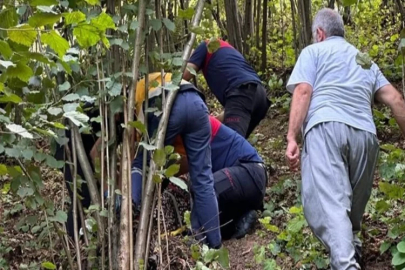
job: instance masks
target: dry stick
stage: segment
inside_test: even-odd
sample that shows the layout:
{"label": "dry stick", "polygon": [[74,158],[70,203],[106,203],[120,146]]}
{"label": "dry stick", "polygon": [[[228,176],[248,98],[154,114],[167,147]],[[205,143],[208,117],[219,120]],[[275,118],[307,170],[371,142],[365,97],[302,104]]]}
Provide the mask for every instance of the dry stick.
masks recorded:
{"label": "dry stick", "polygon": [[68,246],[68,242],[65,242],[64,236],[65,234],[61,232],[61,231],[58,227],[58,226],[57,222],[53,222],[53,224],[56,229],[58,235],[63,246],[65,252],[67,256],[67,257],[70,267],[71,270],[72,270],[76,269],[74,268],[73,259],[70,253],[69,247]]}
{"label": "dry stick", "polygon": [[[149,226],[147,235],[146,246],[146,250],[148,251],[150,247],[150,243],[152,231],[153,226]],[[153,199],[152,209],[152,214],[150,215],[149,224],[152,224],[153,222],[153,213],[154,209],[156,206],[156,199]],[[147,262],[148,260],[148,252],[145,252],[145,256],[144,261]],[[145,263],[144,268],[144,270],[147,270],[147,263]],[[155,195],[155,194],[154,194],[153,198],[157,197]],[[154,193],[156,193],[156,189],[155,191]]]}
{"label": "dry stick", "polygon": [[[156,192],[158,193],[158,208],[157,212],[158,218],[158,236],[162,235],[161,234],[160,216],[160,214],[162,206],[161,189],[161,183],[159,183],[158,185],[157,183],[157,188]],[[158,237],[159,253],[160,256],[159,257],[160,265],[163,266],[163,257],[162,248],[161,237]]]}
{"label": "dry stick", "polygon": [[[85,226],[84,211],[81,202],[77,204],[81,221],[81,222],[83,229],[83,233],[86,245],[87,246],[89,246],[89,242],[86,229],[85,230]],[[71,159],[72,155],[69,147],[68,144],[65,144],[65,158],[67,157],[69,163],[70,171],[73,172],[74,172],[74,165],[72,165],[73,163]]]}
{"label": "dry stick", "polygon": [[[142,209],[140,217],[140,221],[137,233],[137,241],[135,247],[135,269],[139,270],[138,262],[142,260],[148,252],[148,250],[145,251],[145,244],[147,236],[147,230],[149,225],[148,218],[151,212],[152,196],[154,193],[155,185],[152,178],[156,170],[156,165],[152,159],[151,159],[149,172],[142,201]],[[163,148],[167,124],[170,111],[176,97],[178,90],[174,90],[169,93],[166,105],[163,111],[162,117],[159,123],[156,146],[159,148]],[[192,33],[189,41],[186,46],[182,56],[183,62],[181,69],[182,74],[186,67],[186,62],[190,55],[192,45],[194,44],[196,34]],[[195,12],[192,22],[192,26],[195,27],[199,24],[204,5],[205,0],[199,0]]]}
{"label": "dry stick", "polygon": [[[144,121],[144,125],[146,132],[148,129],[148,120],[149,96],[149,75],[148,73],[145,77],[145,87],[144,91],[145,101],[144,99],[145,104]],[[146,179],[147,157],[147,149],[143,147],[143,153],[142,184],[142,193],[140,194],[143,194],[145,187]],[[145,42],[145,62],[146,70],[149,71],[149,42]],[[148,144],[148,134],[143,134],[144,142],[144,143]],[[145,22],[147,25],[148,18],[146,15]],[[146,29],[148,33],[150,29]]]}
{"label": "dry stick", "polygon": [[181,216],[177,201],[176,200],[173,194],[171,193],[170,193],[167,189],[164,193],[168,195],[171,199],[173,203],[173,204],[176,214],[180,227],[184,226],[183,225]]}
{"label": "dry stick", "polygon": [[297,38],[297,32],[296,25],[295,12],[296,14],[295,8],[295,4],[294,0],[290,0],[291,10],[292,17],[293,31],[294,47],[295,57],[295,61],[296,61],[298,57]]}
{"label": "dry stick", "polygon": [[[98,189],[95,178],[84,148],[83,142],[77,127],[72,124],[72,128],[73,134],[76,142],[73,144],[76,148],[78,161],[79,161],[88,186],[91,199],[92,203],[100,206],[100,199]],[[102,220],[98,211],[95,211],[95,215],[98,228],[98,238],[103,241],[104,228],[104,224]]]}
{"label": "dry stick", "polygon": [[[166,224],[165,219],[163,208],[161,207],[163,223],[164,230],[166,241],[166,249],[167,259],[168,267],[170,270],[170,262],[169,247],[168,236]],[[159,189],[159,194],[161,193]],[[160,240],[160,236],[159,234],[159,238]]]}
{"label": "dry stick", "polygon": [[[104,185],[105,179],[104,170],[105,162],[104,157],[105,157],[104,153],[105,149],[105,126],[104,119],[105,113],[104,115],[103,109],[104,105],[103,98],[100,98],[99,104],[99,108],[101,119],[101,149],[100,153],[101,157],[100,156],[101,164],[101,181],[100,188],[101,202],[100,209],[104,210]],[[96,53],[96,64],[98,80],[99,90],[100,94],[102,94],[101,88],[105,90],[105,87],[102,88],[101,81],[101,77],[104,78],[104,76],[100,76],[99,61],[98,55]],[[101,261],[101,269],[104,270],[105,268],[105,243],[104,238],[100,239],[101,242],[102,240]]]}
{"label": "dry stick", "polygon": [[[134,115],[135,91],[137,83],[142,45],[144,42],[143,35],[145,19],[146,0],[138,0],[138,14],[137,19],[139,23],[138,27],[136,31],[134,52],[132,70],[132,82],[129,91],[129,99],[126,107],[124,111],[124,117],[126,112],[130,114],[126,118],[126,128],[123,137],[123,149],[130,148],[130,153],[133,153],[132,148],[129,144],[129,138],[131,138],[133,134],[133,128],[128,128],[127,123],[133,121]],[[134,263],[132,259],[133,255],[133,243],[128,243],[128,233],[131,241],[132,231],[133,228],[129,228],[124,219],[124,215],[132,217],[132,211],[128,207],[131,199],[130,194],[130,190],[128,190],[129,182],[127,170],[130,168],[129,159],[131,157],[127,157],[127,151],[123,150],[121,169],[122,167],[122,192],[123,196],[122,199],[120,235],[120,249],[119,253],[120,259],[120,269],[127,269],[129,264],[131,270]],[[128,248],[130,253],[128,258]]]}
{"label": "dry stick", "polygon": [[[82,270],[80,255],[79,237],[78,233],[77,214],[77,183],[76,179],[77,175],[77,159],[76,146],[75,148],[77,136],[76,132],[74,132],[71,137],[72,141],[73,151],[73,165],[74,167],[72,181],[73,179],[73,208],[74,236],[76,251],[77,258],[78,270]],[[75,127],[71,122],[71,126],[72,132],[75,128]]]}

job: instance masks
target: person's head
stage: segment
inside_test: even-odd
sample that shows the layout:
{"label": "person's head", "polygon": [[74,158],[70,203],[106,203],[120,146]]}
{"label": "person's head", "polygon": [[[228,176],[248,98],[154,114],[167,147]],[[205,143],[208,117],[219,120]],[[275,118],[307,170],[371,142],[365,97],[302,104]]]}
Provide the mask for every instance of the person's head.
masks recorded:
{"label": "person's head", "polygon": [[329,8],[324,8],[318,11],[313,21],[312,28],[313,39],[314,43],[324,41],[327,37],[337,36],[344,37],[344,24],[342,18],[338,12]]}

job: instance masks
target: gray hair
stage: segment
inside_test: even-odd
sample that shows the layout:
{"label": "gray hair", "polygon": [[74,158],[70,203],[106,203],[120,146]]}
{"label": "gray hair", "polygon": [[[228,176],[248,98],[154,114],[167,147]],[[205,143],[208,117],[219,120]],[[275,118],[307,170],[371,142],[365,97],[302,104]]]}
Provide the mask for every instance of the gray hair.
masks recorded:
{"label": "gray hair", "polygon": [[325,33],[326,37],[337,36],[344,37],[345,32],[344,27],[343,19],[342,18],[338,12],[329,8],[323,8],[317,12],[312,25],[312,32],[314,36],[314,41],[315,39],[316,32],[318,28],[322,29]]}

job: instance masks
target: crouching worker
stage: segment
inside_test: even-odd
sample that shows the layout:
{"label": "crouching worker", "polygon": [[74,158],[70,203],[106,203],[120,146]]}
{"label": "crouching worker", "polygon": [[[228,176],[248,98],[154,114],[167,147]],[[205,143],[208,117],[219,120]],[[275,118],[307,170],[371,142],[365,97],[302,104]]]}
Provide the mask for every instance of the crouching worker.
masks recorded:
{"label": "crouching worker", "polygon": [[[213,177],[211,163],[211,151],[210,146],[211,134],[211,130],[208,110],[204,102],[202,93],[190,83],[183,81],[181,84],[170,114],[166,132],[165,145],[173,145],[175,138],[180,135],[187,153],[188,167],[190,168],[191,188],[193,192],[194,206],[192,212],[192,222],[194,231],[202,231],[210,247],[218,249],[221,245],[221,236],[219,226],[219,217],[217,200],[215,194]],[[142,151],[140,148],[132,166],[132,200],[136,205],[140,205],[141,199],[143,157]],[[162,90],[160,73],[149,74],[149,82],[157,82],[160,86],[149,89],[149,103],[150,107],[158,107],[161,99]],[[142,79],[138,84],[135,104],[137,112],[137,119],[142,120],[144,113],[143,105],[144,99],[144,87],[145,83]],[[147,127],[149,136],[152,137],[159,124],[160,118],[153,113],[147,114]],[[167,85],[171,80],[171,74],[165,74],[164,78]]]}
{"label": "crouching worker", "polygon": [[[210,120],[212,132],[211,143],[211,152],[212,168],[214,179],[214,186],[217,198],[220,215],[221,235],[224,240],[232,238],[240,239],[252,230],[257,219],[257,214],[256,210],[262,210],[263,206],[263,201],[267,184],[267,172],[262,160],[253,146],[244,138],[235,131],[220,122],[217,118],[210,116]],[[188,172],[187,162],[184,162],[186,158],[186,152],[182,144],[181,138],[177,137],[175,143],[175,151],[183,157],[181,162],[180,175]]]}

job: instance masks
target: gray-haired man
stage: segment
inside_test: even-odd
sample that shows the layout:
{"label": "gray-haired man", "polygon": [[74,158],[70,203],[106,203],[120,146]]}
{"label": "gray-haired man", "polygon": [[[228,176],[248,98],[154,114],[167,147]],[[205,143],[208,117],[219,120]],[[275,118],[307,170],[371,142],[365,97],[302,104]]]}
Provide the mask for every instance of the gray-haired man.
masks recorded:
{"label": "gray-haired man", "polygon": [[302,175],[302,198],[306,219],[314,233],[330,252],[331,268],[340,270],[360,268],[361,244],[356,235],[360,230],[361,220],[371,192],[373,177],[379,149],[371,107],[374,100],[389,106],[403,133],[405,133],[405,106],[402,95],[387,81],[375,63],[370,69],[364,69],[356,63],[356,56],[359,51],[344,39],[344,27],[341,15],[330,9],[321,9],[315,17],[312,28],[315,44],[309,46],[302,51],[287,85],[287,90],[293,93],[287,139],[288,143],[286,157],[292,170],[297,170],[299,163],[299,150],[296,139],[302,127],[304,142],[301,167]]}

